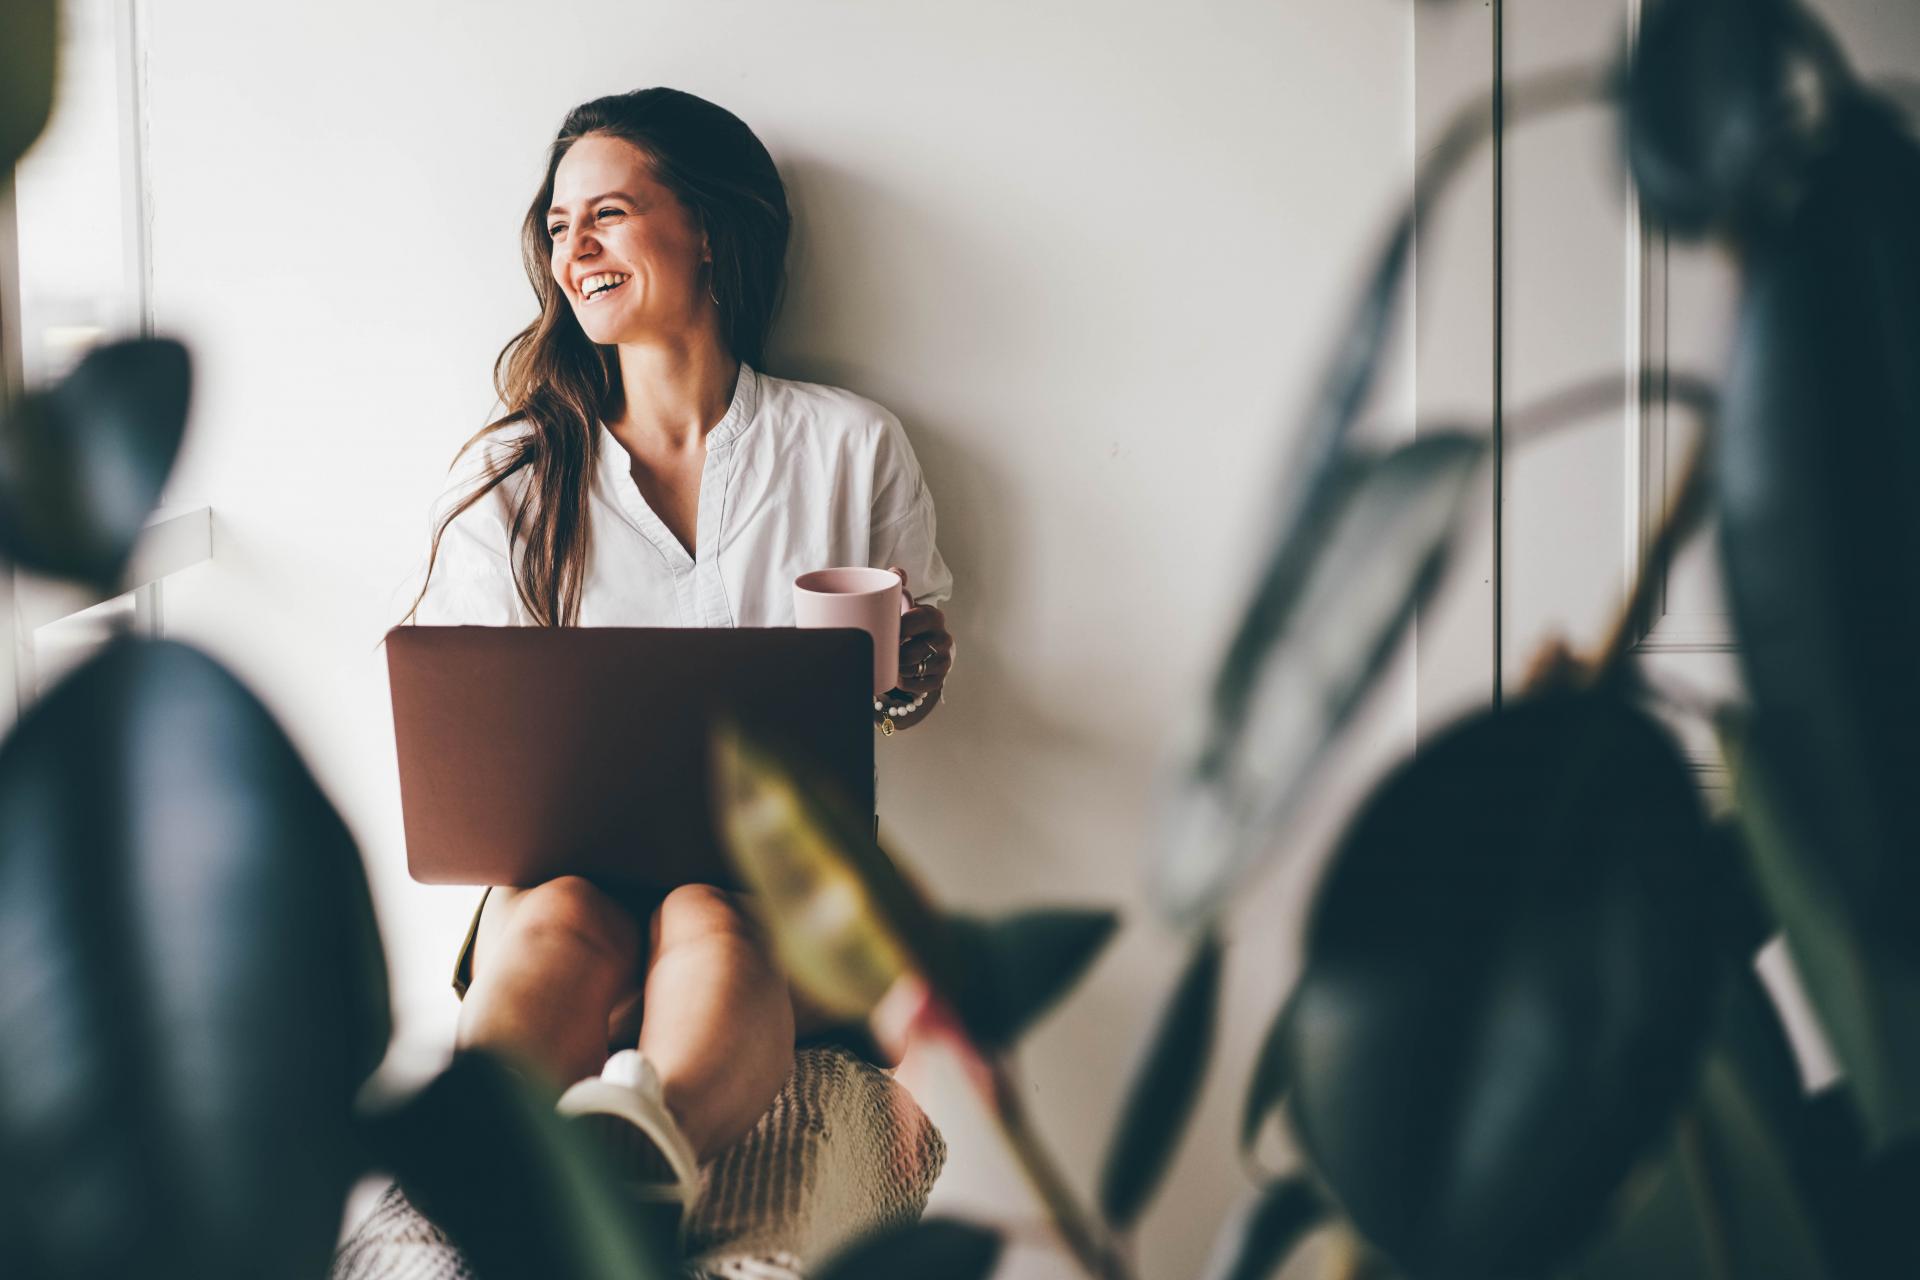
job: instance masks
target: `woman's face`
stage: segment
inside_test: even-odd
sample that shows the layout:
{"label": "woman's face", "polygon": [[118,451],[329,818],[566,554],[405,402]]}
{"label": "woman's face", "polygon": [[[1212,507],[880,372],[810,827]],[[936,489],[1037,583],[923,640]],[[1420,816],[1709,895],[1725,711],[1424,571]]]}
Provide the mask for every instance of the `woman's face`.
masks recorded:
{"label": "woman's face", "polygon": [[629,142],[603,134],[589,134],[573,144],[558,163],[547,226],[552,242],[550,269],[588,338],[599,345],[683,340],[714,322],[714,309],[704,283],[703,264],[709,257],[704,237],[676,196],[652,178],[646,156]]}

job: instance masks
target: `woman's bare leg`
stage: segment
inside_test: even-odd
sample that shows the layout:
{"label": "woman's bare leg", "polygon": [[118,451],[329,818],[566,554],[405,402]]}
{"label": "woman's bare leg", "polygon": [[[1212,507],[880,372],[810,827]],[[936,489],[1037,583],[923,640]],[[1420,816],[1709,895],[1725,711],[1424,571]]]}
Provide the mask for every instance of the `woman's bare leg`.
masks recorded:
{"label": "woman's bare leg", "polygon": [[[767,1109],[792,1070],[795,1009],[760,928],[727,892],[705,886],[685,886],[670,893],[653,915],[638,1044],[660,1075],[667,1103],[702,1161],[743,1136]],[[609,1055],[608,1028],[630,1021],[639,963],[639,931],[631,915],[608,895],[579,877],[565,877],[525,890],[496,888],[489,897],[475,942],[471,983],[461,1011],[456,1043],[508,1052],[545,1070],[559,1088],[600,1071]]]}
{"label": "woman's bare leg", "polygon": [[747,1133],[772,1102],[790,1074],[793,1062],[794,1012],[786,982],[772,960],[763,931],[725,891],[698,885],[673,890],[654,914],[639,1047],[659,1072],[668,1105],[703,1162]]}
{"label": "woman's bare leg", "polygon": [[562,877],[525,890],[496,888],[488,897],[475,944],[471,984],[461,1008],[456,1044],[502,1051],[544,1070],[558,1088],[599,1072],[606,1062],[609,1016],[634,988],[640,953],[640,930],[631,914],[584,878]]}

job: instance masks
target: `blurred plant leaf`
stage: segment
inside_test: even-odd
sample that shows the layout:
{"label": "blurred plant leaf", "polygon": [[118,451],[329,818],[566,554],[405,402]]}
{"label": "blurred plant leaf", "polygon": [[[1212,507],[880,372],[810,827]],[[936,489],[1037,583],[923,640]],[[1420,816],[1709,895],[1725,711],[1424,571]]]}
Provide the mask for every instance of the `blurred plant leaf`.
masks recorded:
{"label": "blurred plant leaf", "polygon": [[1177,922],[1209,917],[1277,842],[1279,831],[1304,795],[1314,767],[1359,706],[1421,602],[1439,579],[1451,538],[1486,451],[1483,438],[1434,433],[1380,456],[1349,453],[1306,507],[1312,513],[1278,545],[1215,683],[1209,721],[1170,802],[1153,883],[1159,906]]}
{"label": "blurred plant leaf", "polygon": [[57,77],[59,31],[58,0],[9,0],[6,10],[4,41],[0,41],[0,185],[5,185],[16,164],[42,132],[50,116]]}
{"label": "blurred plant leaf", "polygon": [[989,1051],[1009,1046],[1071,989],[1109,940],[1120,922],[1117,913],[1103,909],[1051,909],[1025,911],[990,920],[954,915],[947,922],[961,984],[957,1008],[975,1042]]}
{"label": "blurred plant leaf", "polygon": [[1761,890],[1786,931],[1788,949],[1850,1084],[1849,1094],[1861,1111],[1869,1132],[1884,1140],[1920,1129],[1920,973],[1875,931],[1876,921],[1859,907],[1833,875],[1831,860],[1810,854],[1811,844],[1795,837],[1781,803],[1779,775],[1770,757],[1780,754],[1760,723],[1729,714],[1720,721],[1721,743],[1735,782],[1736,804]]}
{"label": "blurred plant leaf", "polygon": [[[1327,367],[1315,387],[1282,478],[1269,559],[1214,681],[1204,723],[1194,732],[1152,856],[1155,901],[1172,921],[1186,926],[1215,913],[1229,888],[1269,851],[1310,765],[1349,718],[1441,564],[1445,531],[1427,544],[1390,514],[1383,526],[1401,534],[1367,546],[1374,530],[1366,519],[1385,491],[1401,487],[1400,497],[1424,514],[1435,505],[1403,490],[1429,465],[1435,495],[1464,461],[1458,443],[1427,445],[1406,460],[1391,462],[1351,450],[1347,439],[1378,378],[1409,261],[1441,195],[1491,131],[1495,104],[1488,94],[1458,108],[1423,157],[1420,191],[1395,216],[1360,294],[1340,327]],[[1591,102],[1604,90],[1603,78],[1584,67],[1552,69],[1503,83],[1499,114],[1507,127]],[[1334,592],[1334,604],[1351,605],[1326,622],[1300,603],[1304,595],[1341,581],[1319,563],[1337,557],[1340,534],[1386,559],[1368,568],[1362,591]],[[1277,643],[1288,660],[1269,661]]]}
{"label": "blurred plant leaf", "polygon": [[788,976],[817,1006],[846,1019],[864,1018],[899,976],[916,968],[942,996],[952,1000],[961,983],[955,978],[945,928],[859,822],[806,772],[804,764],[778,755],[777,749],[735,726],[719,728],[714,737],[714,776],[719,809],[717,826],[724,846],[743,882],[752,890]]}
{"label": "blurred plant leaf", "polygon": [[1700,1214],[1711,1217],[1723,1237],[1719,1246],[1728,1258],[1727,1274],[1742,1277],[1778,1276],[1783,1280],[1822,1280],[1833,1275],[1821,1253],[1817,1237],[1793,1181],[1787,1149],[1739,1075],[1721,1055],[1710,1055],[1706,1063],[1696,1109],[1682,1124],[1681,1147],[1688,1171],[1698,1184],[1696,1194],[1709,1198]]}
{"label": "blurred plant leaf", "polygon": [[1761,1280],[1829,1280],[1837,1274],[1829,1267],[1792,1176],[1787,1150],[1731,1064],[1717,1053],[1708,1057],[1693,1107],[1630,1192],[1635,1203],[1624,1221],[1601,1237],[1566,1275],[1571,1280],[1692,1280],[1700,1276]]}
{"label": "blurred plant leaf", "polygon": [[932,1218],[878,1234],[859,1242],[829,1261],[819,1275],[820,1280],[981,1280],[992,1273],[1001,1254],[1002,1240],[994,1229],[952,1219]]}
{"label": "blurred plant leaf", "polygon": [[1907,1211],[1920,1191],[1920,1162],[1904,1151],[1879,1160],[1866,1153],[1854,1111],[1838,1088],[1808,1097],[1777,1011],[1751,967],[1736,973],[1691,1110],[1691,1119],[1636,1179],[1619,1219],[1571,1271],[1566,1280],[1689,1280],[1702,1275],[1808,1278],[1920,1274],[1920,1246],[1906,1226]]}
{"label": "blurred plant leaf", "polygon": [[1673,231],[1689,237],[1717,228],[1739,229],[1779,218],[1798,196],[1807,166],[1822,141],[1834,94],[1842,89],[1848,76],[1832,55],[1831,41],[1816,38],[1815,20],[1791,0],[1659,0],[1649,6],[1626,71],[1622,110],[1626,152],[1643,208]]}
{"label": "blurred plant leaf", "polygon": [[390,1169],[415,1206],[441,1228],[483,1277],[543,1276],[563,1280],[674,1280],[681,1275],[674,1250],[649,1223],[598,1151],[553,1112],[556,1095],[488,1053],[463,1050],[446,1069],[413,1095],[372,1104],[366,1118],[367,1133],[383,1167]]}
{"label": "blurred plant leaf", "polygon": [[1290,1084],[1290,1065],[1291,1039],[1288,1024],[1293,1004],[1290,999],[1275,1013],[1258,1054],[1243,1107],[1240,1131],[1240,1143],[1243,1153],[1251,1153],[1266,1118],[1282,1100]]}
{"label": "blurred plant leaf", "polygon": [[1164,1008],[1135,1065],[1129,1088],[1101,1173],[1099,1198],[1102,1214],[1115,1229],[1125,1230],[1133,1224],[1160,1184],[1196,1104],[1213,1049],[1223,947],[1211,931],[1198,938],[1179,983]]}
{"label": "blurred plant leaf", "polygon": [[1616,1218],[1570,1263],[1555,1273],[1556,1280],[1718,1280],[1725,1273],[1714,1270],[1724,1253],[1716,1253],[1714,1243],[1707,1238],[1693,1182],[1689,1178],[1676,1138],[1668,1137],[1624,1182],[1612,1200]]}
{"label": "blurred plant leaf", "polygon": [[1706,1056],[1693,1103],[1676,1134],[1677,1156],[1692,1186],[1703,1231],[1713,1252],[1723,1256],[1731,1275],[1819,1280],[1833,1276],[1797,1165],[1796,1150],[1806,1112],[1804,1092],[1785,1032],[1757,975],[1749,968],[1736,973],[1728,986],[1713,1045]]}
{"label": "blurred plant leaf", "polygon": [[1262,1280],[1278,1271],[1302,1239],[1326,1219],[1328,1207],[1315,1187],[1305,1178],[1288,1178],[1265,1187],[1235,1210],[1216,1239],[1213,1255],[1204,1273],[1208,1280]]}
{"label": "blurred plant leaf", "polygon": [[1439,736],[1374,792],[1342,839],[1311,918],[1304,970],[1285,1023],[1288,1116],[1301,1146],[1359,1231],[1412,1274],[1435,1277],[1540,1274],[1561,1262],[1599,1222],[1608,1199],[1647,1146],[1665,1129],[1694,1074],[1717,972],[1709,904],[1715,889],[1705,818],[1687,766],[1664,731],[1608,687],[1546,695],[1472,718]]}
{"label": "blurred plant leaf", "polygon": [[1920,1201],[1920,1141],[1909,1139],[1869,1151],[1856,1109],[1842,1086],[1829,1088],[1807,1102],[1799,1129],[1798,1162],[1809,1203],[1816,1211],[1829,1256],[1835,1259],[1835,1271],[1844,1276],[1920,1275],[1920,1240],[1911,1229],[1912,1208]]}
{"label": "blurred plant leaf", "polygon": [[272,718],[240,684],[203,654],[173,643],[116,641],[33,705],[0,751],[0,1027],[0,1239],[17,1243],[6,1265],[20,1275],[320,1275],[361,1157],[348,1124],[353,1094],[383,1055],[389,1036],[386,977],[362,866],[350,835]]}
{"label": "blurred plant leaf", "polygon": [[0,553],[31,569],[92,584],[106,591],[115,588],[144,522],[155,506],[184,434],[190,387],[190,365],[184,346],[167,339],[143,339],[105,345],[89,352],[59,386],[27,395],[9,406],[0,422]]}
{"label": "blurred plant leaf", "polygon": [[1920,1130],[1920,1023],[1914,1013],[1920,978],[1920,792],[1911,783],[1920,763],[1913,727],[1920,717],[1920,508],[1920,360],[1920,148],[1875,102],[1849,98],[1836,116],[1833,145],[1808,174],[1807,196],[1787,226],[1752,240],[1716,470],[1727,586],[1755,717],[1746,750],[1750,766],[1765,769],[1766,832],[1748,822],[1768,898],[1783,919],[1819,1009],[1840,1047],[1875,1143]]}
{"label": "blurred plant leaf", "polygon": [[1711,842],[1716,860],[1726,869],[1726,879],[1713,907],[1718,918],[1717,931],[1729,955],[1749,964],[1781,929],[1777,915],[1761,893],[1753,859],[1737,812],[1716,815],[1711,825]]}

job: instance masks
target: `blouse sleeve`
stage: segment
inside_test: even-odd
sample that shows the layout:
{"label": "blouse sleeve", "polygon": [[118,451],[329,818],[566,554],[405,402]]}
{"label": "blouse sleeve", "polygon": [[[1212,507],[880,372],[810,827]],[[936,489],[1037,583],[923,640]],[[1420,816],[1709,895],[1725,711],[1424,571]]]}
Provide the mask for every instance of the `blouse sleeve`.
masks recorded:
{"label": "blouse sleeve", "polygon": [[[446,527],[413,621],[421,625],[526,625],[529,620],[520,601],[510,564],[504,486],[496,488],[452,520]],[[449,485],[435,504],[432,527],[437,529],[444,514],[475,487],[483,473],[485,446],[475,446],[455,462]]]}
{"label": "blouse sleeve", "polygon": [[917,603],[939,605],[951,597],[953,578],[937,547],[935,507],[916,458],[899,420],[888,413],[884,418],[875,465],[869,562],[876,567],[899,566],[908,573],[908,588]]}

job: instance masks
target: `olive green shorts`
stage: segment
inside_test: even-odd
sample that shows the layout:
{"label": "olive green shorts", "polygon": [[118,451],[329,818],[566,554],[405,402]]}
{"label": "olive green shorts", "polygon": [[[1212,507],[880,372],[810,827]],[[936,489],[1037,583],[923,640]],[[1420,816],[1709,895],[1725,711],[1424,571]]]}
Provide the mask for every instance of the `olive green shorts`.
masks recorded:
{"label": "olive green shorts", "polygon": [[458,997],[463,1000],[471,981],[473,954],[483,911],[491,891],[491,885],[484,889],[458,953],[452,979],[452,987]]}

